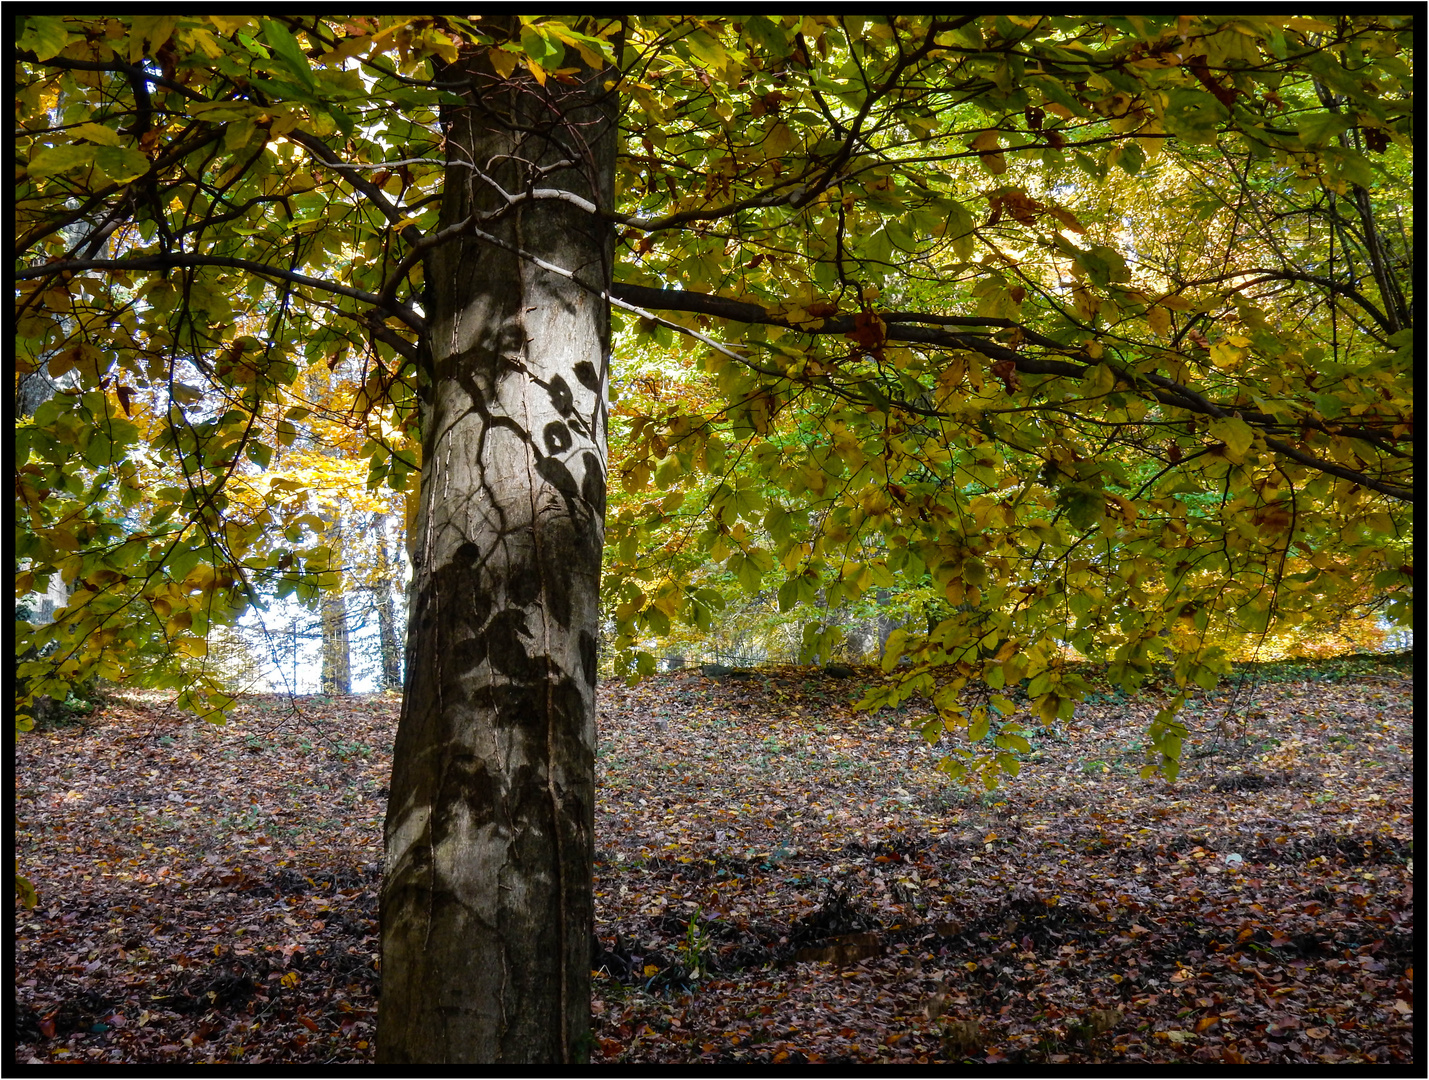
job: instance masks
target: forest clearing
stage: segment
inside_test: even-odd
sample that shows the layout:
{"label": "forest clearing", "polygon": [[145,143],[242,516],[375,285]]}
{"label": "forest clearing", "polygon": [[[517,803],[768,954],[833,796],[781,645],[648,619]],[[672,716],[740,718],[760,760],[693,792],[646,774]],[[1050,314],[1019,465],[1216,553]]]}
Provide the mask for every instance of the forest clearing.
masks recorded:
{"label": "forest clearing", "polygon": [[[1138,776],[1154,694],[1128,698],[1099,682],[1067,732],[1037,736],[1020,774],[993,791],[963,788],[932,768],[937,755],[917,736],[917,702],[871,714],[851,708],[877,670],[846,680],[791,666],[711,679],[695,669],[600,687],[593,1062],[1404,1062],[1413,1061],[1413,677],[1406,655],[1252,666],[1188,703],[1192,733],[1176,784]],[[29,735],[18,745],[19,855],[41,892],[34,910],[17,907],[17,1061],[371,1063],[378,984],[377,900],[397,695],[244,699],[225,727],[194,723],[155,694],[134,694],[77,725]]]}

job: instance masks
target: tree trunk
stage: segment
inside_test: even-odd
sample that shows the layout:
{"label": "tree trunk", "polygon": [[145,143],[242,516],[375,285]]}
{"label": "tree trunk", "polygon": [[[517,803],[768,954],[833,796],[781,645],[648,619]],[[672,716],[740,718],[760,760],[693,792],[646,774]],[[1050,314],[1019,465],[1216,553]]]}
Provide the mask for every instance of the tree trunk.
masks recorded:
{"label": "tree trunk", "polygon": [[328,695],[351,693],[350,665],[350,641],[345,598],[339,591],[323,596],[321,607],[322,643],[322,659],[321,692]]}
{"label": "tree trunk", "polygon": [[[469,237],[433,250],[426,262],[430,361],[423,402],[423,466],[404,702],[396,744],[385,835],[378,1062],[576,1062],[588,1057],[598,592],[604,513],[611,237],[607,226],[568,201],[528,201],[480,225],[503,243],[574,273],[589,289],[489,242]],[[454,67],[450,81],[471,77],[467,107],[445,107],[448,165],[441,229],[507,204],[471,167],[473,163],[512,196],[534,187],[566,190],[605,209],[613,204],[616,105],[601,73],[583,70],[576,86],[550,78],[542,88],[521,72],[503,85],[479,57]],[[564,159],[575,166],[535,173]]]}
{"label": "tree trunk", "polygon": [[400,690],[402,686],[402,659],[396,623],[395,603],[390,586],[378,586],[375,602],[378,623],[381,666],[381,685],[384,690]]}
{"label": "tree trunk", "polygon": [[396,623],[394,592],[397,571],[389,550],[387,528],[388,514],[376,514],[374,519],[379,565],[378,579],[374,587],[374,603],[378,621],[382,684],[383,690],[400,690],[402,686],[402,658]]}

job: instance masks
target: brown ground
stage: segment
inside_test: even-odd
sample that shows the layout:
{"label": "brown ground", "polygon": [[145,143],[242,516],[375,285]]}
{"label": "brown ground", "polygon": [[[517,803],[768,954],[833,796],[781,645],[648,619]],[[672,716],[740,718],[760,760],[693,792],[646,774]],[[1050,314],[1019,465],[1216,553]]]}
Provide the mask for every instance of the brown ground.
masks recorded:
{"label": "brown ground", "polygon": [[[692,671],[601,690],[594,1061],[1413,1061],[1412,691],[1408,665],[1277,667],[1191,703],[1192,738],[1178,783],[1140,780],[1141,734],[1156,704],[1103,692],[1079,711],[1077,731],[1039,740],[1018,779],[995,793],[961,790],[929,767],[935,757],[910,728],[916,709],[870,716],[850,709],[862,683],[789,668],[717,681]],[[371,1062],[377,982],[376,898],[382,817],[397,699],[381,695],[338,699],[249,698],[226,729],[195,724],[152,695],[120,700],[85,726],[23,736],[17,746],[17,855],[41,897],[35,910],[17,909],[17,1061]]]}

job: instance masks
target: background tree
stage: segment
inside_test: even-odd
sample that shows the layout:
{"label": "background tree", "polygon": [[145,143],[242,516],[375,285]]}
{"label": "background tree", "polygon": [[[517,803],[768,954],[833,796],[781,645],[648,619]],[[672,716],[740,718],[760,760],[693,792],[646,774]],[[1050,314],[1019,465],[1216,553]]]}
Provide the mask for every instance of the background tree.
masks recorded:
{"label": "background tree", "polygon": [[[63,578],[74,590],[52,627],[22,629],[28,695],[92,675],[180,686],[184,702],[214,715],[225,704],[218,681],[173,658],[202,656],[204,631],[273,591],[312,597],[336,578],[331,552],[265,471],[307,414],[290,399],[305,370],[353,360],[370,483],[407,492],[416,577],[388,828],[381,1053],[386,1060],[580,1058],[586,1026],[595,676],[611,304],[628,332],[690,339],[711,400],[629,417],[621,485],[670,515],[688,484],[702,491],[686,568],[714,563],[751,595],[776,582],[781,607],[838,606],[901,580],[928,591],[928,628],[889,636],[890,700],[923,692],[935,705],[924,735],[959,734],[944,767],[994,780],[1026,742],[1005,724],[991,753],[975,750],[1020,679],[1044,722],[1067,717],[1082,691],[1065,649],[1108,660],[1113,681],[1134,688],[1166,657],[1177,685],[1215,680],[1227,637],[1307,625],[1383,596],[1401,616],[1412,599],[1412,230],[1393,219],[1411,151],[1412,18],[1356,17],[965,17],[558,20],[27,17],[18,35],[16,283],[18,368],[77,379],[17,428],[17,593]],[[649,669],[640,638],[682,619],[698,625],[714,604],[710,577],[622,556],[609,583],[619,665]],[[1176,702],[1152,724],[1150,769],[1174,778],[1182,735]],[[150,458],[180,479],[147,494],[135,478]],[[822,614],[800,636],[809,656],[834,645]],[[93,221],[82,243],[63,230]]]}

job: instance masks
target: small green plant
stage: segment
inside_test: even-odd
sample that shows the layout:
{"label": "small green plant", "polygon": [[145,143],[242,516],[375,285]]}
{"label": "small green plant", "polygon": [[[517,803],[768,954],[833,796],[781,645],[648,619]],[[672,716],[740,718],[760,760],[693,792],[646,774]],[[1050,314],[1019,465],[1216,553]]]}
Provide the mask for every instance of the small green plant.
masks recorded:
{"label": "small green plant", "polygon": [[1107,773],[1111,771],[1111,767],[1107,762],[1099,760],[1089,760],[1083,763],[1082,768],[1083,773],[1089,776],[1103,774]]}
{"label": "small green plant", "polygon": [[693,981],[707,975],[709,938],[701,923],[701,912],[697,909],[692,915],[687,925],[684,942],[681,947],[681,963]]}
{"label": "small green plant", "polygon": [[334,755],[345,762],[357,757],[365,759],[371,756],[372,749],[369,745],[360,742],[343,740],[339,739],[333,744],[332,751]]}

